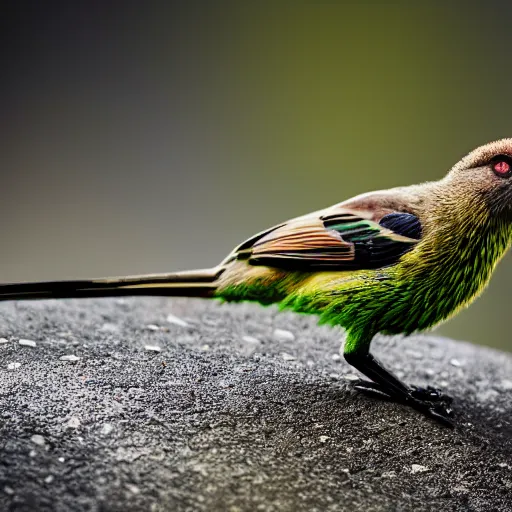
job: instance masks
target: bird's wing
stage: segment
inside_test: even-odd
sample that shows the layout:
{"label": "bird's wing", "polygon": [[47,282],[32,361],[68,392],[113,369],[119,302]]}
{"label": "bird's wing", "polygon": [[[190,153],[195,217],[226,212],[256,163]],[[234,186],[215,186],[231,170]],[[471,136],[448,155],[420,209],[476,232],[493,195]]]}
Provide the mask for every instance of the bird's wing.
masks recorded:
{"label": "bird's wing", "polygon": [[252,265],[261,265],[291,270],[330,270],[373,269],[394,265],[402,255],[411,250],[421,237],[421,223],[417,216],[410,213],[392,212],[382,216],[377,221],[373,213],[351,210],[338,206],[315,214],[295,219],[255,236],[237,248],[235,252],[236,258],[246,260]]}

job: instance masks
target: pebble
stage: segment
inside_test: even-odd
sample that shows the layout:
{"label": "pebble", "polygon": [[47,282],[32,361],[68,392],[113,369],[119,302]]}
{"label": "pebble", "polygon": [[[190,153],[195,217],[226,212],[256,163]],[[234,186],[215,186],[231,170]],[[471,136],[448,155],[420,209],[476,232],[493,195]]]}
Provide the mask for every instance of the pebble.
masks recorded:
{"label": "pebble", "polygon": [[360,377],[358,375],[354,374],[347,374],[343,376],[344,379],[350,382],[360,381]]}
{"label": "pebble", "polygon": [[146,327],[147,329],[152,331],[156,331],[160,330],[160,327],[158,325],[152,324],[148,324]]}
{"label": "pebble", "polygon": [[45,483],[50,484],[54,481],[54,477],[53,475],[49,475],[44,479]]}
{"label": "pebble", "polygon": [[45,440],[43,436],[37,434],[35,435],[34,435],[30,438],[31,442],[39,446],[45,446]]}
{"label": "pebble", "polygon": [[0,338],[0,344],[5,344],[9,342],[9,340],[5,338],[1,337],[3,338]]}
{"label": "pebble", "polygon": [[485,389],[481,391],[477,392],[476,397],[477,395],[477,399],[481,402],[486,402],[493,401],[498,395],[499,397],[499,392],[493,389],[489,388],[490,389]]}
{"label": "pebble", "polygon": [[341,360],[341,356],[338,354],[332,354],[331,359],[334,361],[339,361]]}
{"label": "pebble", "polygon": [[16,362],[12,362],[7,365],[7,369],[12,371],[18,369],[21,365],[21,363]]}
{"label": "pebble", "polygon": [[144,347],[146,351],[159,352],[161,352],[161,347],[154,345],[145,345],[145,347]]}
{"label": "pebble", "polygon": [[140,493],[140,489],[135,485],[128,483],[126,484],[125,485],[126,489],[132,493],[133,494],[138,494]]}
{"label": "pebble", "polygon": [[291,332],[287,330],[278,329],[274,329],[273,336],[275,340],[279,342],[294,341],[295,339],[295,335]]}
{"label": "pebble", "polygon": [[169,314],[166,319],[168,321],[167,322],[180,326],[184,327],[188,327],[189,325],[187,322],[180,318],[172,314]]}
{"label": "pebble", "polygon": [[242,340],[248,343],[255,344],[259,344],[260,342],[260,340],[252,336],[244,336],[243,335]]}
{"label": "pebble", "polygon": [[512,389],[512,380],[502,379],[499,385],[500,388],[504,391],[511,391]]}
{"label": "pebble", "polygon": [[321,435],[319,438],[319,440],[321,443],[325,443],[329,438],[330,440],[330,437],[325,435]]}
{"label": "pebble", "polygon": [[455,359],[452,359],[449,361],[451,365],[455,367],[460,367],[464,365],[459,361],[460,360]]}
{"label": "pebble", "polygon": [[415,359],[421,359],[423,358],[423,354],[421,352],[409,349],[405,350],[405,352],[407,355]]}
{"label": "pebble", "polygon": [[99,331],[104,332],[118,333],[120,330],[119,326],[113,323],[105,323],[100,327]]}
{"label": "pebble", "polygon": [[60,457],[59,456],[58,461],[61,463],[65,462],[65,458],[64,457]]}
{"label": "pebble", "polygon": [[417,464],[412,464],[411,469],[411,473],[416,474],[414,473],[419,473],[429,471],[429,468],[425,466]]}
{"label": "pebble", "polygon": [[112,432],[114,428],[112,424],[110,423],[104,423],[102,427],[101,432],[103,435],[107,435],[111,433]]}
{"label": "pebble", "polygon": [[36,342],[32,340],[24,339],[20,339],[18,343],[19,343],[19,345],[31,347],[36,347]]}
{"label": "pebble", "polygon": [[5,486],[4,489],[3,489],[5,493],[9,495],[13,495],[14,494],[14,490],[10,487],[9,486]]}
{"label": "pebble", "polygon": [[75,362],[79,360],[81,358],[75,355],[64,355],[59,358],[59,360],[64,361]]}
{"label": "pebble", "polygon": [[288,361],[293,361],[297,359],[292,355],[286,353],[282,353],[282,356],[283,360]]}
{"label": "pebble", "polygon": [[75,429],[80,427],[80,423],[81,423],[79,418],[75,416],[72,416],[69,420],[66,425],[67,428],[73,428]]}

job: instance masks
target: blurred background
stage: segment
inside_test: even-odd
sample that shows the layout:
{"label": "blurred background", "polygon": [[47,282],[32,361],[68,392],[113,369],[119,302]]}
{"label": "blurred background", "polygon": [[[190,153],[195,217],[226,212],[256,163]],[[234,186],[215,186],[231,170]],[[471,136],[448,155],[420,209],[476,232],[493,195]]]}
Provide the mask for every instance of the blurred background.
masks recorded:
{"label": "blurred background", "polygon": [[[320,1],[286,2],[59,2],[3,2],[0,8],[1,68],[0,93],[0,282],[108,276],[206,267],[217,263],[235,245],[256,232],[280,221],[334,204],[360,192],[440,178],[464,154],[487,141],[512,136],[510,3],[489,1],[474,6],[444,2]],[[479,301],[437,331],[442,334],[512,351],[507,312],[512,298],[512,258],[510,254],[502,261],[489,289]]]}

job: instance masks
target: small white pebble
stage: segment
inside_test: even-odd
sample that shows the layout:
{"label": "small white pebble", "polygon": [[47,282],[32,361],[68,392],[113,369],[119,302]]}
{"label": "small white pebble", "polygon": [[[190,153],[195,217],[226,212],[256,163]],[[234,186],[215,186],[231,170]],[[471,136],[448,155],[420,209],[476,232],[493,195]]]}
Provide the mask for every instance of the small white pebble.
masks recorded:
{"label": "small white pebble", "polygon": [[244,336],[243,335],[242,340],[248,343],[255,344],[259,344],[260,342],[260,340],[252,336]]}
{"label": "small white pebble", "polygon": [[110,423],[104,423],[102,427],[101,432],[103,435],[107,435],[111,433],[112,432],[114,428],[112,424]]}
{"label": "small white pebble", "polygon": [[126,489],[133,494],[139,494],[140,492],[139,488],[132,484],[129,483],[125,484]]}
{"label": "small white pebble", "polygon": [[29,453],[29,457],[33,458],[34,457],[36,456],[37,452],[35,450],[31,450]]}
{"label": "small white pebble", "polygon": [[37,434],[35,435],[34,435],[30,438],[31,442],[39,446],[44,446],[45,444],[45,440],[43,436]]}
{"label": "small white pebble", "polygon": [[53,475],[49,475],[44,479],[45,483],[50,484],[54,481],[54,477]]}
{"label": "small white pebble", "polygon": [[329,438],[330,440],[330,437],[325,435],[321,435],[320,437],[319,435],[319,440],[321,443],[325,443]]}
{"label": "small white pebble", "polygon": [[189,325],[187,322],[180,318],[174,315],[170,314],[166,317],[167,322],[180,326],[184,327],[188,327]]}
{"label": "small white pebble", "polygon": [[201,349],[203,351],[208,351],[210,350],[210,346],[206,344],[202,346]]}
{"label": "small white pebble", "polygon": [[287,330],[278,329],[274,329],[273,336],[276,341],[281,342],[291,341],[295,340],[295,335],[291,332]]}
{"label": "small white pebble", "polygon": [[416,473],[424,472],[429,471],[429,468],[425,466],[417,464],[412,464],[411,469],[411,473],[415,474]]}
{"label": "small white pebble", "polygon": [[10,487],[9,486],[5,486],[4,489],[3,489],[5,493],[9,495],[13,495],[14,494],[14,490]]}
{"label": "small white pebble", "polygon": [[451,365],[455,367],[460,367],[464,365],[459,361],[460,360],[455,359],[451,359],[450,362]]}
{"label": "small white pebble", "polygon": [[99,331],[103,332],[107,332],[116,333],[120,331],[120,330],[119,326],[113,323],[105,323],[100,327]]}
{"label": "small white pebble", "polygon": [[512,380],[502,379],[500,383],[500,388],[505,391],[511,391],[512,389]]}
{"label": "small white pebble", "polygon": [[79,418],[75,416],[72,416],[69,420],[66,425],[67,428],[75,428],[73,429],[79,428],[80,424],[81,423]]}
{"label": "small white pebble", "polygon": [[358,375],[354,374],[347,374],[343,376],[344,379],[350,382],[360,381],[360,377]]}
{"label": "small white pebble", "polygon": [[512,466],[511,466],[508,464],[504,462],[500,463],[498,463],[498,466],[501,468],[512,469]]}
{"label": "small white pebble", "polygon": [[0,338],[0,344],[5,344],[9,342],[9,340],[5,338],[1,337],[3,338]]}
{"label": "small white pebble", "polygon": [[331,359],[334,361],[339,361],[341,360],[341,356],[338,354],[332,354]]}
{"label": "small white pebble", "polygon": [[144,347],[146,351],[159,352],[161,352],[161,347],[154,345],[145,345],[145,347]]}
{"label": "small white pebble", "polygon": [[152,331],[156,331],[160,330],[160,327],[158,325],[152,324],[148,324],[146,327],[147,329]]}
{"label": "small white pebble", "polygon": [[15,362],[10,362],[12,363],[8,363],[7,368],[9,370],[14,370],[18,369],[21,365],[21,363]]}
{"label": "small white pebble", "polygon": [[36,347],[36,342],[32,340],[24,339],[20,339],[18,343],[19,343],[19,345],[31,347]]}
{"label": "small white pebble", "polygon": [[65,458],[64,457],[60,457],[59,456],[58,461],[61,463],[65,462]]}
{"label": "small white pebble", "polygon": [[64,361],[75,362],[79,360],[81,358],[75,355],[64,355],[59,358],[59,360]]}
{"label": "small white pebble", "polygon": [[282,353],[282,356],[283,360],[288,361],[293,361],[297,359],[292,355],[286,353]]}
{"label": "small white pebble", "polygon": [[423,358],[423,354],[421,352],[410,349],[406,349],[405,351],[406,355],[407,355],[415,359],[421,359]]}

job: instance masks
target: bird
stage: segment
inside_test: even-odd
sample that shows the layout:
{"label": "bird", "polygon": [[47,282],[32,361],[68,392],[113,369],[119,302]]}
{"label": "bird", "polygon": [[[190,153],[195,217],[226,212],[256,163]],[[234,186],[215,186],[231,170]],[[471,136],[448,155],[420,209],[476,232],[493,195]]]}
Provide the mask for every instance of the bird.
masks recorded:
{"label": "bird", "polygon": [[343,352],[345,361],[365,376],[354,386],[360,391],[403,403],[446,425],[453,426],[451,398],[432,386],[423,388],[405,383],[383,365],[369,350],[375,335],[405,335],[428,330],[454,316],[482,293],[498,263],[512,243],[512,138],[506,138],[478,147],[464,156],[440,180],[364,193],[324,209],[288,220],[256,234],[239,245],[219,264],[208,269],[161,274],[67,281],[9,283],[0,285],[0,300],[150,295],[214,298],[229,302],[251,301],[264,305],[277,304],[280,309],[318,316],[319,323],[343,328],[345,332]]}

